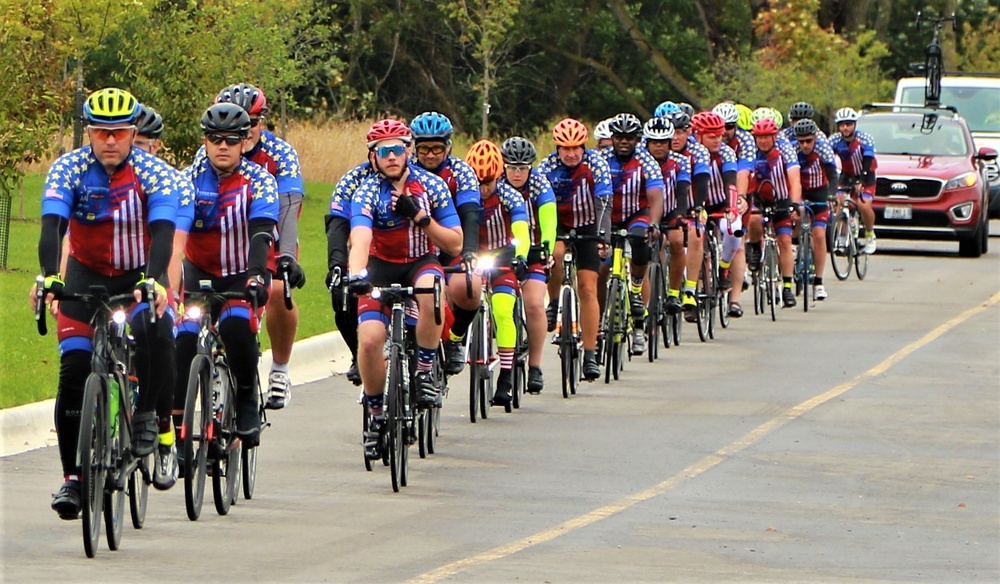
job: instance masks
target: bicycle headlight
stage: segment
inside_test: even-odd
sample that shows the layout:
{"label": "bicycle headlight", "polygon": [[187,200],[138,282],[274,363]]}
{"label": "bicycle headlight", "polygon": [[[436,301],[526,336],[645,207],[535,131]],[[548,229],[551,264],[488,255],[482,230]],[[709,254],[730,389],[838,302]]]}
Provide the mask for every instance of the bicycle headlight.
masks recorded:
{"label": "bicycle headlight", "polygon": [[381,296],[381,291],[378,289],[373,289],[370,295],[371,298],[375,299],[379,299]]}
{"label": "bicycle headlight", "polygon": [[967,172],[948,181],[944,186],[944,190],[947,190],[965,187],[970,187],[975,185],[977,181],[976,173],[972,172]]}
{"label": "bicycle headlight", "polygon": [[477,266],[478,270],[483,271],[488,271],[493,269],[495,262],[495,258],[492,256],[485,256],[478,259]]}
{"label": "bicycle headlight", "polygon": [[192,305],[187,308],[185,312],[186,318],[190,320],[200,320],[202,315],[202,308],[196,305]]}
{"label": "bicycle headlight", "polygon": [[124,311],[119,309],[113,312],[112,316],[112,320],[115,324],[119,325],[123,325],[126,321],[126,315]]}

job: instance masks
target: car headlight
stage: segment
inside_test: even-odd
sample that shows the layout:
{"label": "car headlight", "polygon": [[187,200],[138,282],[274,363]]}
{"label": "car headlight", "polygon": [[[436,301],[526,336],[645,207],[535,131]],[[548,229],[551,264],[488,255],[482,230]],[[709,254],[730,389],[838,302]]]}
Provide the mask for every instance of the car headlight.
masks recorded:
{"label": "car headlight", "polygon": [[947,190],[965,187],[970,187],[975,185],[977,181],[976,173],[972,172],[968,172],[958,176],[948,181],[944,186],[944,190]]}

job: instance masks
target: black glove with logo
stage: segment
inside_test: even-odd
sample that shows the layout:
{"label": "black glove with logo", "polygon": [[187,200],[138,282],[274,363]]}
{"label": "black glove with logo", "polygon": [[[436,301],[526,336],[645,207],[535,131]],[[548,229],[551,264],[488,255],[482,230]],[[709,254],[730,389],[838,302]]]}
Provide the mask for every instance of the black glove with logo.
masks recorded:
{"label": "black glove with logo", "polygon": [[410,195],[402,195],[397,198],[395,205],[395,212],[410,219],[414,219],[421,209],[417,202]]}
{"label": "black glove with logo", "polygon": [[292,256],[283,255],[278,258],[277,267],[279,273],[287,273],[288,284],[293,288],[302,288],[306,281],[306,276],[304,270]]}

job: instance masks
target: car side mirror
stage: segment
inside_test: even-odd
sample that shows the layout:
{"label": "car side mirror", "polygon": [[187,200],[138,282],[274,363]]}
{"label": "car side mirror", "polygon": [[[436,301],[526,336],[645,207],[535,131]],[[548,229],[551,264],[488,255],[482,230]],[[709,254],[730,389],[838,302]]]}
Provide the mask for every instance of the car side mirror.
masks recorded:
{"label": "car side mirror", "polygon": [[995,149],[988,147],[981,147],[978,152],[976,158],[980,160],[989,161],[995,161],[998,157],[998,153]]}

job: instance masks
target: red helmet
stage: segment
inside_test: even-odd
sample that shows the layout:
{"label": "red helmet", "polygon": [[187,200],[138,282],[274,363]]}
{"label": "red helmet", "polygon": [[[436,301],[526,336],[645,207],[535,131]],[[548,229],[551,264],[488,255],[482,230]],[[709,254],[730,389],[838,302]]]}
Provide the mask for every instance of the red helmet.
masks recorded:
{"label": "red helmet", "polygon": [[379,141],[390,139],[399,139],[408,145],[411,141],[412,135],[406,124],[398,120],[392,119],[383,119],[373,124],[366,136],[367,147],[370,149],[374,148]]}
{"label": "red helmet", "polygon": [[571,118],[566,118],[557,123],[554,127],[552,133],[554,143],[558,146],[569,147],[583,146],[586,142],[588,138],[588,131],[586,125],[579,121]]}
{"label": "red helmet", "polygon": [[755,136],[777,135],[779,133],[779,129],[774,120],[767,118],[762,118],[753,123],[751,133]]}
{"label": "red helmet", "polygon": [[477,142],[470,147],[465,156],[465,161],[473,168],[480,182],[488,182],[498,178],[502,171],[504,163],[502,154],[500,148],[494,142],[484,139]]}
{"label": "red helmet", "polygon": [[725,129],[725,123],[722,117],[715,113],[711,112],[702,112],[692,116],[692,125],[696,132],[702,135],[720,135],[724,133]]}

